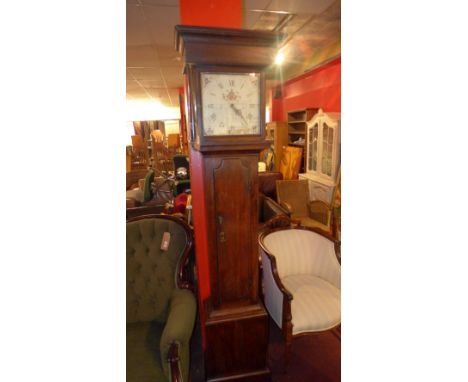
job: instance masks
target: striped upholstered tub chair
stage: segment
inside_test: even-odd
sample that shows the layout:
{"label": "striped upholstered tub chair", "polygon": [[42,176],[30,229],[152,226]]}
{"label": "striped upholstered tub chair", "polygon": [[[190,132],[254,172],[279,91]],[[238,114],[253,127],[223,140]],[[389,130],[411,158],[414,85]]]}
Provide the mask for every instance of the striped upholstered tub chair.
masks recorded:
{"label": "striped upholstered tub chair", "polygon": [[327,331],[339,326],[341,322],[341,267],[336,255],[339,249],[338,244],[332,238],[312,228],[300,227],[290,227],[277,229],[264,232],[259,236],[263,275],[263,292],[265,305],[271,317],[282,331],[285,338],[285,367],[289,362],[293,337]]}

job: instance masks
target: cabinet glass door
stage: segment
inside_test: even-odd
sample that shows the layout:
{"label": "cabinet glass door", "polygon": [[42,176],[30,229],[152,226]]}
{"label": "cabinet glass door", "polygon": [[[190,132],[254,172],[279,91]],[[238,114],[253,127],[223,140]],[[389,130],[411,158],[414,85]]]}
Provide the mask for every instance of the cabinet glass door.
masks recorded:
{"label": "cabinet glass door", "polygon": [[324,122],[322,131],[323,137],[322,142],[321,165],[321,172],[328,176],[332,176],[332,161],[334,132],[334,128],[330,127]]}
{"label": "cabinet glass door", "polygon": [[310,129],[309,127],[308,148],[308,171],[317,171],[317,165],[318,159],[317,161],[318,153],[317,155],[318,143],[318,125],[316,122]]}

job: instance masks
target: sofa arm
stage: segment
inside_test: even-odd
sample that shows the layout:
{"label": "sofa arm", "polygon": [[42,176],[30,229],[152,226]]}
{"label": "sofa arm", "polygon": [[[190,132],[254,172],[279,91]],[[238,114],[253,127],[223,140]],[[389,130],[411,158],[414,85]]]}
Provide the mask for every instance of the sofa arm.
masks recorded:
{"label": "sofa arm", "polygon": [[196,306],[195,298],[192,292],[186,289],[174,289],[172,293],[167,321],[161,337],[160,343],[161,363],[165,374],[169,379],[170,375],[170,359],[175,359],[170,351],[172,343],[178,343],[178,355],[182,377],[182,381],[188,381],[190,344],[190,340],[195,322]]}

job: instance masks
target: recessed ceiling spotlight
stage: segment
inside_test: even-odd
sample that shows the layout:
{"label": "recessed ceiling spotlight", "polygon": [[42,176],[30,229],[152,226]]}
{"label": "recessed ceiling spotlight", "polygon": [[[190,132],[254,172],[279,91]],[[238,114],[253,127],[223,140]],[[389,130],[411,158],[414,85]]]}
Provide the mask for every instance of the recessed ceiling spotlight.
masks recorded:
{"label": "recessed ceiling spotlight", "polygon": [[282,64],[284,60],[284,56],[282,52],[278,52],[275,58],[275,61],[274,61],[276,65],[280,65]]}

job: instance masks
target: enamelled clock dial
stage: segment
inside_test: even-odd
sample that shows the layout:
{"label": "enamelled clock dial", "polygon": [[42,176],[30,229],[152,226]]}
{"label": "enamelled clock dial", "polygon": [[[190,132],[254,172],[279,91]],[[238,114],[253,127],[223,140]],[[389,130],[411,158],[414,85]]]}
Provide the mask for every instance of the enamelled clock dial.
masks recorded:
{"label": "enamelled clock dial", "polygon": [[203,128],[205,136],[248,135],[255,135],[260,134],[260,73],[201,73]]}

